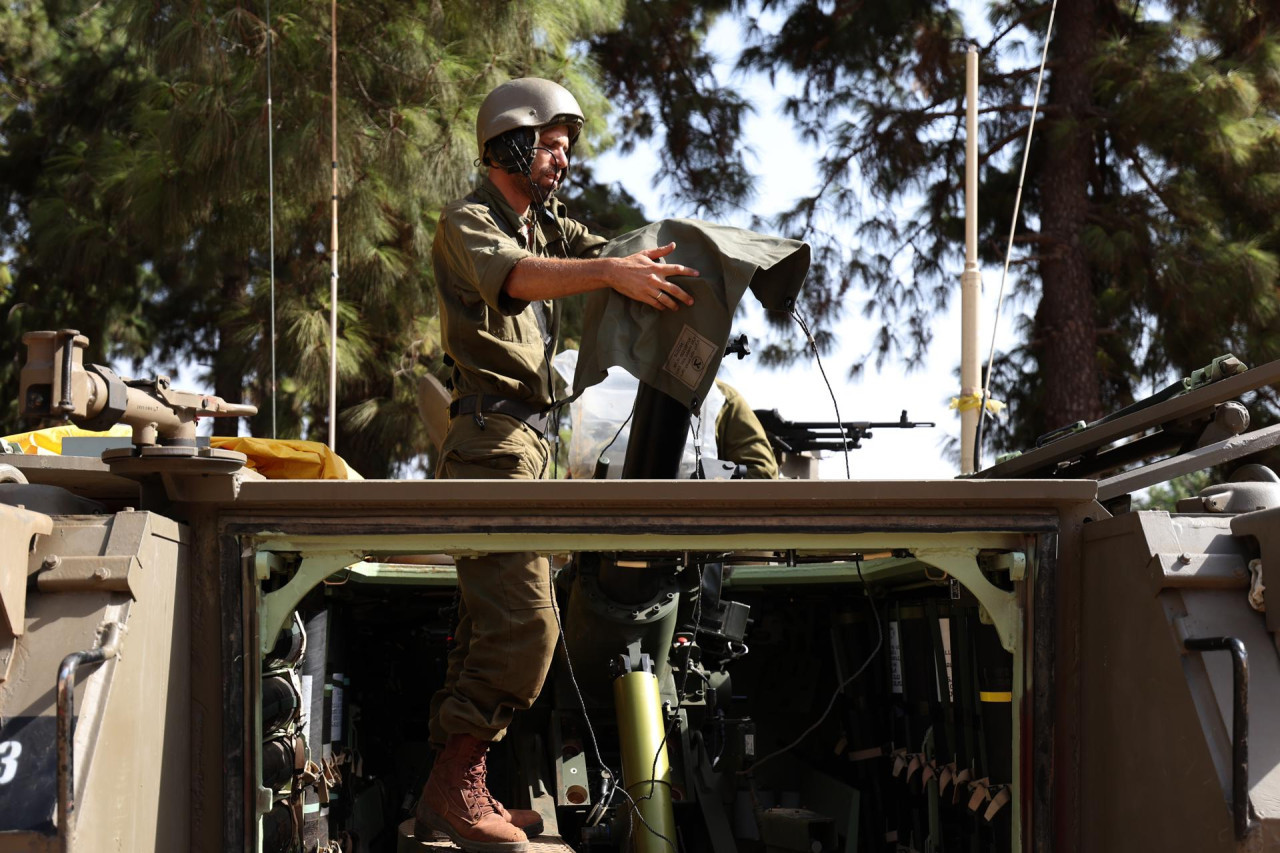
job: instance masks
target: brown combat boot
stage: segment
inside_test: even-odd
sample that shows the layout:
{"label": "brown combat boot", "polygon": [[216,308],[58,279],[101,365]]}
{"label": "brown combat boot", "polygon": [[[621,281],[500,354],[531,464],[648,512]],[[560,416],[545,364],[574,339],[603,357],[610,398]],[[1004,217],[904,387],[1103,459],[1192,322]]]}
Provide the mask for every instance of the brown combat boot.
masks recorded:
{"label": "brown combat boot", "polygon": [[428,837],[429,829],[443,832],[460,848],[471,853],[522,853],[527,850],[527,835],[503,816],[500,806],[488,791],[486,784],[486,757],[489,743],[464,734],[451,735],[433,766],[415,812],[415,837]]}
{"label": "brown combat boot", "polygon": [[[528,838],[533,838],[542,834],[544,827],[543,817],[536,810],[516,809],[507,810],[490,792],[491,798],[499,814],[510,823],[524,832]],[[487,756],[482,758],[481,775],[481,781],[487,791]]]}
{"label": "brown combat boot", "polygon": [[514,826],[523,831],[527,838],[535,838],[541,835],[544,829],[544,822],[541,814],[534,810],[518,809],[506,809],[500,802],[495,799],[495,803],[501,816]]}
{"label": "brown combat boot", "polygon": [[[538,811],[526,809],[508,809],[490,793],[499,814],[507,821],[524,832],[527,838],[531,839],[542,835],[544,828],[544,819]],[[482,769],[482,781],[487,791],[487,752]],[[443,747],[433,743],[432,748],[438,759]]]}

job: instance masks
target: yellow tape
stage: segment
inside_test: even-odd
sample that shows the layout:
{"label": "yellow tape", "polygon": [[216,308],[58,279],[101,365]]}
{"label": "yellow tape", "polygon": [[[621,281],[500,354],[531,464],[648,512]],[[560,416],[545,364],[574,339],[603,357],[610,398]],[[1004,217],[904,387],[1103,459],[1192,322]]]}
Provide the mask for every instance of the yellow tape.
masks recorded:
{"label": "yellow tape", "polygon": [[[961,397],[952,397],[949,408],[960,412],[978,409],[982,404],[982,395],[977,393]],[[1006,404],[998,400],[988,399],[986,403],[986,411],[993,415],[998,415],[1006,408]]]}
{"label": "yellow tape", "polygon": [[996,692],[980,691],[980,701],[988,703],[1011,703],[1013,696],[1011,692]]}

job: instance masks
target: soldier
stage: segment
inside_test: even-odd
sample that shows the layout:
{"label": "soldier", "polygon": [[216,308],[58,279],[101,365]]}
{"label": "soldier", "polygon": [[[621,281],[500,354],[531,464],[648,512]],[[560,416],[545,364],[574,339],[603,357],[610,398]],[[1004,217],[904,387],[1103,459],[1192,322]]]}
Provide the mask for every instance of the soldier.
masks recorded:
{"label": "soldier", "polygon": [[[431,252],[440,305],[442,343],[453,364],[449,428],[440,451],[437,477],[457,479],[541,479],[550,462],[546,434],[554,395],[550,362],[558,335],[557,298],[607,287],[657,310],[675,310],[694,301],[668,277],[699,275],[693,268],[663,262],[675,243],[620,258],[597,258],[603,240],[569,217],[554,195],[564,180],[584,118],[576,99],[557,83],[526,77],[497,86],[485,99],[477,116],[477,144],[489,177],[474,193],[444,208]],[[502,737],[516,709],[527,709],[536,699],[548,671],[558,633],[548,562],[535,553],[511,553],[457,560],[461,607],[445,683],[431,701],[431,742],[440,749],[416,811],[416,832],[442,831],[464,850],[512,853],[526,849],[526,836],[541,831],[541,819],[533,812],[508,812],[489,792],[484,778],[488,745]]]}
{"label": "soldier", "polygon": [[718,458],[743,465],[745,479],[778,479],[778,464],[765,430],[741,393],[724,381],[717,379],[715,384],[726,400],[716,416],[715,434]]}

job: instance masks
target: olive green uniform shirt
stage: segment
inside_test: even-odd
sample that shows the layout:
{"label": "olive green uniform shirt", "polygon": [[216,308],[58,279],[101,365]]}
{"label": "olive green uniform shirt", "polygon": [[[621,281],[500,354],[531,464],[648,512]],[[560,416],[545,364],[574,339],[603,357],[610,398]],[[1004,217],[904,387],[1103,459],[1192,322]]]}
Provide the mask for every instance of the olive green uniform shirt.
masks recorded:
{"label": "olive green uniform shirt", "polygon": [[778,479],[778,464],[765,430],[746,400],[736,389],[717,378],[715,384],[726,400],[717,415],[715,435],[718,455],[721,459],[744,465],[746,479]]}
{"label": "olive green uniform shirt", "polygon": [[509,273],[522,258],[536,256],[578,258],[595,257],[606,240],[589,233],[584,225],[568,218],[563,204],[555,200],[542,212],[532,207],[528,221],[516,212],[488,178],[474,193],[443,208],[432,249],[432,260],[438,292],[443,346],[454,362],[452,378],[455,398],[477,394],[510,398],[538,407],[550,406],[553,393],[549,366],[558,338],[559,313],[551,301],[531,303],[511,298],[503,289]]}

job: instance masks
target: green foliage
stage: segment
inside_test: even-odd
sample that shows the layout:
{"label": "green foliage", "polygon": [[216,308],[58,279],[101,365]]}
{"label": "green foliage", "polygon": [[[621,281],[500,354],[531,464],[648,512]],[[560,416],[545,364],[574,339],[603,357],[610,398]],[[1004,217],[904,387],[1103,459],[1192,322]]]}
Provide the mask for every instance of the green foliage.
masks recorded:
{"label": "green foliage", "polygon": [[[755,31],[740,63],[748,71],[796,74],[803,88],[786,106],[797,135],[822,146],[818,188],[776,219],[775,228],[813,243],[815,264],[801,306],[823,348],[850,299],[882,324],[863,361],[919,364],[962,265],[963,28],[947,0],[859,3],[825,0],[534,0],[375,0],[339,8],[339,450],[365,475],[387,474],[424,452],[425,438],[412,404],[416,375],[440,367],[428,253],[438,210],[475,180],[473,118],[483,93],[507,77],[536,73],[568,84],[589,117],[578,159],[611,143],[603,121],[611,100],[618,104],[622,146],[661,140],[665,181],[678,201],[714,216],[744,204],[752,193],[740,125],[751,105],[715,78],[702,39],[718,15],[746,9],[782,14],[780,30]],[[270,435],[272,302],[276,319],[279,435],[325,436],[330,265],[329,6],[292,0],[248,7],[225,0],[194,6],[47,0],[0,7],[0,379],[0,399],[14,401],[22,330],[75,326],[93,339],[92,359],[131,359],[139,370],[197,363],[219,394],[260,404],[252,432]],[[1252,364],[1280,357],[1280,126],[1280,15],[1270,5],[1242,0],[1085,0],[1061,4],[1016,238],[1014,297],[1033,309],[995,363],[995,396],[1012,403],[1011,424],[987,424],[989,445],[1022,448],[1039,432],[1131,402],[1137,390],[1187,373],[1228,349]],[[1048,8],[1045,0],[995,0],[987,5],[994,35],[980,47],[983,93],[980,252],[988,265],[1002,260]],[[598,231],[617,234],[640,224],[633,199],[598,183],[580,163],[569,205]],[[271,49],[276,202],[275,251],[267,247],[267,43]],[[766,350],[765,359],[782,364],[801,352],[795,341]],[[565,337],[580,336],[580,308],[567,303]],[[0,429],[20,427],[11,403]]]}
{"label": "green foliage", "polygon": [[[271,435],[271,308],[274,295],[279,436],[319,438],[326,436],[330,273],[330,5],[276,0],[266,21],[264,7],[222,1],[194,6],[50,1],[0,9],[0,255],[13,272],[13,286],[0,292],[11,334],[4,336],[0,399],[16,399],[17,330],[75,325],[93,338],[94,358],[129,358],[138,369],[192,362],[204,368],[216,394],[259,404],[253,434]],[[508,77],[535,74],[565,82],[594,119],[608,110],[593,67],[577,44],[616,25],[622,12],[618,0],[506,2],[502,0],[377,0],[338,8],[339,391],[339,451],[365,476],[385,476],[426,449],[413,398],[414,377],[437,359],[429,252],[435,215],[444,203],[467,192],[475,178],[474,115],[483,94]],[[274,146],[275,252],[268,252],[268,144]],[[603,120],[588,122],[582,151],[607,142]],[[268,43],[271,47],[272,109],[266,108]],[[11,409],[4,425],[19,427]]]}
{"label": "green foliage", "polygon": [[744,163],[741,124],[752,107],[731,87],[718,82],[713,72],[713,58],[705,51],[703,41],[714,20],[733,5],[732,0],[627,0],[622,26],[594,38],[590,53],[603,72],[609,96],[619,105],[620,148],[628,152],[638,141],[658,138],[660,130],[665,170],[654,179],[669,189],[674,199],[704,216],[744,208],[752,196],[754,179]]}
{"label": "green foliage", "polygon": [[[1006,347],[996,361],[993,394],[1012,403],[1012,419],[987,431],[988,443],[1000,449],[1025,447],[1038,433],[1130,403],[1137,389],[1188,373],[1228,349],[1254,364],[1280,357],[1276,329],[1280,243],[1280,17],[1274,6],[1241,0],[1089,0],[1059,4],[1041,110],[1018,224],[1013,272],[1015,299],[1035,308],[1022,325],[1022,342]],[[891,358],[918,365],[930,340],[932,315],[949,301],[963,265],[963,31],[952,4],[939,0],[868,4],[798,0],[774,0],[763,5],[786,16],[777,33],[757,32],[742,65],[767,74],[783,68],[801,78],[804,90],[786,104],[799,135],[823,145],[819,188],[777,219],[777,227],[813,242],[818,264],[805,293],[809,313],[829,325],[854,292],[866,293],[865,313],[883,324],[865,359],[880,364]],[[994,0],[987,5],[993,36],[979,47],[982,88],[980,254],[989,266],[1003,259],[1049,2]],[[910,275],[901,277],[894,260],[910,255]],[[861,179],[868,193],[848,190]]]}
{"label": "green foliage", "polygon": [[1165,483],[1159,484],[1148,489],[1144,495],[1138,495],[1134,500],[1132,508],[1134,511],[1143,510],[1162,510],[1174,513],[1178,501],[1196,495],[1214,481],[1211,472],[1207,470],[1177,477]]}

